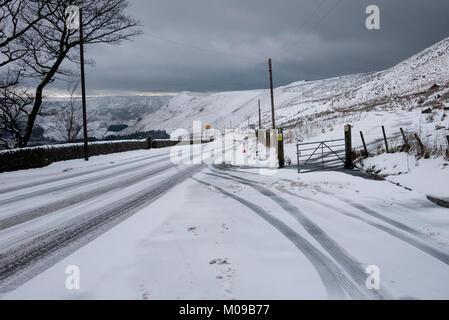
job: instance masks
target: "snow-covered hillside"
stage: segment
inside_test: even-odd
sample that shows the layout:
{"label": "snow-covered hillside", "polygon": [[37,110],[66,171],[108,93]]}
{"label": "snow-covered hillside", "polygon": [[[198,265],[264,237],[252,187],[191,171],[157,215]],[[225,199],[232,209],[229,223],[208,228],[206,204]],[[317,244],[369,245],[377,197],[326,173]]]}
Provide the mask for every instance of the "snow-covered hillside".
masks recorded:
{"label": "snow-covered hillside", "polygon": [[[89,124],[89,135],[99,138],[109,134],[116,134],[116,132],[108,132],[108,127],[112,125],[125,125],[132,126],[142,118],[156,111],[169,103],[170,96],[102,96],[98,97],[87,97],[87,105]],[[52,111],[61,109],[69,102],[69,98],[53,98],[46,100],[44,106],[47,113]],[[38,124],[45,129],[45,136],[58,139],[58,134],[50,129],[51,125],[54,120],[53,117],[40,117]],[[76,104],[80,107],[81,103],[80,98],[75,98]]]}
{"label": "snow-covered hillside", "polygon": [[[316,81],[300,81],[275,89],[276,118],[277,124],[289,128],[296,128],[307,121],[308,127],[313,127],[314,123],[330,121],[335,124],[336,119],[344,119],[351,115],[355,115],[359,118],[368,115],[370,111],[394,113],[405,109],[409,114],[416,113],[412,118],[419,122],[422,109],[437,104],[443,109],[448,104],[449,90],[449,37],[431,47],[387,70],[373,73],[351,75]],[[271,120],[270,109],[270,96],[268,90],[255,90],[234,92],[206,93],[181,92],[170,100],[168,104],[140,121],[125,131],[135,131],[155,129],[162,129],[191,128],[193,120],[199,120],[221,130],[225,127],[246,127],[249,116],[251,123],[257,123],[257,106],[260,98],[263,110],[262,120],[264,126],[268,127]],[[416,126],[418,123],[411,121],[410,126]]]}
{"label": "snow-covered hillside", "polygon": [[[275,89],[276,123],[292,131],[294,138],[307,139],[329,130],[337,129],[345,123],[367,122],[374,127],[387,123],[387,129],[396,130],[399,124],[405,129],[412,128],[425,131],[425,135],[430,135],[429,141],[434,139],[435,134],[434,129],[443,131],[437,139],[442,139],[449,133],[445,114],[449,105],[449,38],[442,41],[387,70],[363,74],[350,75],[315,81],[300,81]],[[218,129],[231,127],[245,128],[249,122],[256,125],[258,121],[257,114],[258,100],[262,101],[262,125],[269,128],[271,120],[270,94],[268,89],[211,93],[182,92],[174,96],[165,96],[97,97],[88,99],[89,125],[89,134],[98,138],[117,132],[108,132],[107,128],[111,125],[129,125],[119,134],[125,134],[156,129],[163,129],[169,132],[179,128],[191,130],[193,120],[201,120],[204,126],[209,124]],[[68,99],[52,99],[47,102],[51,107],[58,107]],[[51,118],[47,118],[38,124],[47,129]],[[433,108],[431,113],[422,114],[422,110]],[[46,130],[46,137],[53,134]],[[367,134],[372,129],[366,128]]]}

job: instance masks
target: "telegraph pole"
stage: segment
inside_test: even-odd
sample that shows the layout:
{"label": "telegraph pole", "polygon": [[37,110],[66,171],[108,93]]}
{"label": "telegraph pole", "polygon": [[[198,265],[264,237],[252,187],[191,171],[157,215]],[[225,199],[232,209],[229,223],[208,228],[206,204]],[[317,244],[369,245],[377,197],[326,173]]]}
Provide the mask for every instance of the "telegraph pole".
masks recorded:
{"label": "telegraph pole", "polygon": [[[274,98],[273,85],[272,64],[272,59],[270,58],[268,62],[269,63],[270,83],[271,97],[272,119],[272,130],[277,132],[277,146],[279,165],[280,168],[284,167],[284,144],[283,137],[282,128],[276,130],[275,119]],[[273,140],[273,144],[275,143]]]}
{"label": "telegraph pole", "polygon": [[268,61],[269,65],[270,81],[271,98],[272,124],[272,129],[274,129],[276,128],[275,123],[275,119],[274,104],[274,100],[273,85],[272,66],[272,61],[271,57]]}
{"label": "telegraph pole", "polygon": [[86,98],[85,78],[84,65],[84,61],[83,38],[83,31],[82,14],[82,10],[80,7],[79,12],[79,28],[80,48],[80,52],[81,74],[81,80],[82,98],[83,120],[84,143],[84,151],[85,161],[88,161],[88,144],[87,121]]}
{"label": "telegraph pole", "polygon": [[261,118],[261,111],[260,98],[258,101],[258,106],[259,122],[259,129],[262,129]]}

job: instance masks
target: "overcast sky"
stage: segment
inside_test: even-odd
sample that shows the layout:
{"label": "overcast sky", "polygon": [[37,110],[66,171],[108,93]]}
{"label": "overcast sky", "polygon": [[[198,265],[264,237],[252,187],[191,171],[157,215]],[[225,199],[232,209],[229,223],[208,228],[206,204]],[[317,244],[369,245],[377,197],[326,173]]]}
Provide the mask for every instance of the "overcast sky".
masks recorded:
{"label": "overcast sky", "polygon": [[[141,21],[143,34],[119,46],[88,46],[86,55],[97,63],[87,69],[88,94],[102,93],[117,94],[128,91],[142,92],[215,91],[266,88],[268,84],[267,60],[270,56],[273,60],[275,87],[303,79],[312,80],[353,73],[382,70],[449,36],[449,0],[236,0],[130,0],[129,14]],[[365,8],[371,4],[379,5],[381,12],[381,30],[366,30],[365,25]]]}

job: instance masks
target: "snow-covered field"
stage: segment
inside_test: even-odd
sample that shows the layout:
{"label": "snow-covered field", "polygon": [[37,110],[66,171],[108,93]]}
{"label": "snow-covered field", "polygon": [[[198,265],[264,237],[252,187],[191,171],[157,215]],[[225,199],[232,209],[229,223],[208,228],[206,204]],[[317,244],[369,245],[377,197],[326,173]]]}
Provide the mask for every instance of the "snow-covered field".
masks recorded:
{"label": "snow-covered field", "polygon": [[[78,160],[56,163],[46,168],[1,174],[0,266],[2,299],[314,299],[449,299],[449,293],[449,218],[448,211],[429,202],[421,192],[407,190],[386,181],[375,181],[357,173],[321,172],[299,175],[294,167],[279,170],[273,175],[260,175],[259,169],[216,165],[171,166],[168,155],[170,150],[147,150],[95,157],[88,163]],[[365,269],[374,265],[380,269],[380,290],[367,290]],[[67,266],[77,266],[80,272],[80,290],[67,290]],[[118,211],[125,216],[92,227],[89,222],[92,217],[114,214]],[[63,241],[64,247],[52,247],[54,239]]]}

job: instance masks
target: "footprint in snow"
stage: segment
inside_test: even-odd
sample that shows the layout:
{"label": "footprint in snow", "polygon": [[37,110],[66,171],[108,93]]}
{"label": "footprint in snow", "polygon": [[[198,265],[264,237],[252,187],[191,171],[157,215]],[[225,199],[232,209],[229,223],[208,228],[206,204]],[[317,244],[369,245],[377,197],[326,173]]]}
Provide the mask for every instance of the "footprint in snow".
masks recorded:
{"label": "footprint in snow", "polygon": [[223,265],[227,264],[226,265],[230,264],[228,260],[228,258],[223,258],[225,259],[219,258],[215,259],[212,259],[209,263],[209,264],[214,265]]}
{"label": "footprint in snow", "polygon": [[196,236],[198,236],[198,235],[197,231],[196,233],[197,227],[193,226],[190,227],[189,228],[188,226],[187,231],[192,233]]}

